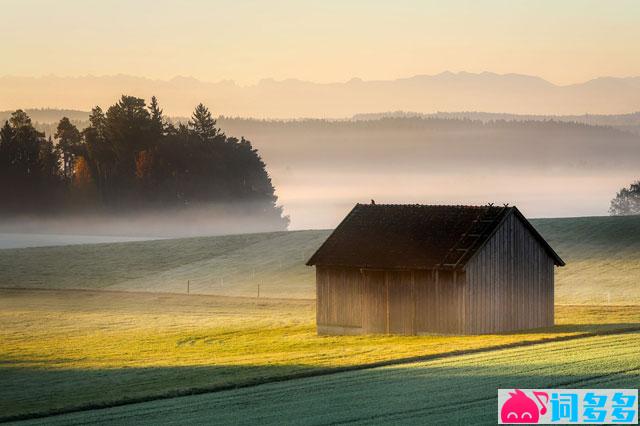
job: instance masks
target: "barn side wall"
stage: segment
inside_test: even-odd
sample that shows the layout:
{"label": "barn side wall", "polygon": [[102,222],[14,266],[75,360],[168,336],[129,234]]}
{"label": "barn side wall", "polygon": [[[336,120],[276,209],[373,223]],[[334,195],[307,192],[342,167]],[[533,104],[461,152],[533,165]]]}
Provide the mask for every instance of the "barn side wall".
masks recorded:
{"label": "barn side wall", "polygon": [[415,271],[416,307],[416,334],[442,333],[447,334],[459,334],[464,332],[464,274],[447,271]]}
{"label": "barn side wall", "polygon": [[552,326],[554,322],[554,261],[520,220],[514,215],[510,215],[489,241],[465,266],[467,284],[464,298],[465,314],[464,332],[469,333],[490,333],[532,328]]}
{"label": "barn side wall", "polygon": [[364,277],[357,268],[341,268],[316,266],[316,321],[319,334],[363,334],[363,305]]}
{"label": "barn side wall", "polygon": [[432,333],[463,333],[465,311],[464,306],[464,274],[441,271],[437,273],[430,271],[381,271],[322,266],[316,266],[317,312],[316,310],[318,334],[374,334],[385,333],[406,335]]}

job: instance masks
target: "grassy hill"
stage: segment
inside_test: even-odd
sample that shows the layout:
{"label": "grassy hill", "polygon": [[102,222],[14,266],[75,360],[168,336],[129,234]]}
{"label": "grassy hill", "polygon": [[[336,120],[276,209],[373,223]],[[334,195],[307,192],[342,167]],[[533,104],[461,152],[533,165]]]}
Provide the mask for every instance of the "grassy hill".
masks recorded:
{"label": "grassy hill", "polygon": [[[638,334],[627,332],[640,327],[639,306],[592,306],[597,304],[640,305],[640,217],[591,217],[532,221],[569,264],[557,272],[557,302],[585,305],[556,307],[556,327],[509,334],[473,336],[318,336],[315,330],[313,301],[314,293],[314,271],[303,263],[331,231],[299,231],[163,240],[0,250],[0,287],[19,287],[42,290],[0,290],[0,418],[0,422],[12,416],[43,415],[144,401],[149,402],[34,420],[35,424],[69,424],[90,422],[153,423],[173,421],[180,423],[236,423],[240,418],[252,423],[285,423],[303,419],[311,423],[353,421],[357,423],[423,423],[426,417],[437,423],[495,423],[495,389],[499,387],[631,387],[638,382]],[[172,294],[185,293],[188,281],[192,293],[249,296],[256,296],[259,283],[261,298],[286,297],[290,300],[237,298]],[[401,360],[415,361],[417,357],[432,357],[430,361],[376,368],[368,367]],[[91,289],[96,291],[54,291],[45,289]],[[576,339],[546,344],[548,339]],[[531,345],[507,350],[504,345]],[[316,378],[312,375],[341,372]],[[251,387],[221,391],[240,386]]]}
{"label": "grassy hill", "polygon": [[[314,302],[310,300],[254,299],[210,296],[92,291],[18,290],[0,290],[0,423],[11,416],[44,415],[84,408],[94,408],[226,389],[348,370],[421,357],[447,357],[464,352],[502,349],[506,345],[534,345],[551,340],[586,339],[591,335],[613,333],[640,329],[640,310],[633,306],[557,306],[555,327],[506,334],[469,336],[320,336],[316,335]],[[617,349],[610,347],[607,357],[618,355]],[[588,365],[579,370],[585,374],[593,372]],[[43,424],[53,419],[42,419]]]}
{"label": "grassy hill", "polygon": [[256,297],[259,284],[262,297],[313,298],[313,269],[303,265],[306,260],[328,235],[329,231],[293,231],[284,232],[132,242],[0,250],[0,287],[88,289],[143,291],[186,293],[188,281],[191,293]]}
{"label": "grassy hill", "polygon": [[[326,230],[299,231],[103,244],[0,250],[0,287],[101,289],[116,290],[186,293],[188,282],[191,293],[257,297],[259,285],[261,297],[314,298],[314,270],[303,263],[330,233]],[[640,304],[640,216],[626,217],[600,217],[537,219],[532,222],[566,261],[568,266],[557,269],[556,298],[558,303],[591,303]]]}
{"label": "grassy hill", "polygon": [[556,269],[556,301],[560,303],[599,303],[640,304],[640,216],[627,216],[625,217],[593,217],[532,220],[533,224],[566,261],[568,266]]}

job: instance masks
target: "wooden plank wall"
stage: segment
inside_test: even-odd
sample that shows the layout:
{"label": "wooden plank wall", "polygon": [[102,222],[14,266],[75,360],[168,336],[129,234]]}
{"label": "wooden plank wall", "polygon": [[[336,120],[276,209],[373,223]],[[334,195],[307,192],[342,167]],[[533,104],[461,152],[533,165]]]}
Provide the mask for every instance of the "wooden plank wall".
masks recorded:
{"label": "wooden plank wall", "polygon": [[416,304],[416,334],[433,333],[463,333],[463,326],[464,280],[464,276],[450,271],[415,271]]}
{"label": "wooden plank wall", "polygon": [[552,259],[515,215],[510,215],[502,226],[485,246],[465,266],[467,281],[464,303],[466,320],[463,329],[464,333],[490,333],[549,326],[553,325],[554,264]]}
{"label": "wooden plank wall", "polygon": [[415,324],[415,299],[413,275],[412,271],[401,271],[397,272],[386,272],[388,299],[388,332],[392,334],[405,334],[410,335],[415,334],[414,330]]}
{"label": "wooden plank wall", "polygon": [[387,333],[387,298],[386,275],[385,271],[364,271],[361,273],[364,278],[363,307],[362,316],[363,332],[369,334]]}
{"label": "wooden plank wall", "polygon": [[455,275],[451,272],[413,271],[379,271],[317,266],[316,270],[317,300],[317,316],[318,332],[322,334],[356,334],[361,333],[374,334],[381,333],[404,334],[445,333],[463,333],[464,315],[464,275]]}
{"label": "wooden plank wall", "polygon": [[[316,314],[318,326],[328,326],[339,327],[334,330],[327,329],[326,332],[334,332],[340,334],[357,333],[362,326],[363,298],[364,279],[359,270],[351,268],[334,268],[317,266],[316,271]],[[340,330],[340,328],[350,329],[354,328],[358,330]]]}

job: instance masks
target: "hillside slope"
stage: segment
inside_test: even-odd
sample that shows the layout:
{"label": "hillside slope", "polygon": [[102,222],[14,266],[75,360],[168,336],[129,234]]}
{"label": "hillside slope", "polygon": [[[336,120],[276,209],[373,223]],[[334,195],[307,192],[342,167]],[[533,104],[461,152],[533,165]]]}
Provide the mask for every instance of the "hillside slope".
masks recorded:
{"label": "hillside slope", "polygon": [[539,219],[532,221],[541,233],[567,262],[567,266],[556,270],[556,302],[561,303],[606,303],[635,304],[640,303],[640,216],[627,216],[625,217],[592,217],[557,219]]}
{"label": "hillside slope", "polygon": [[[57,288],[74,288],[185,293],[188,285],[191,293],[257,297],[259,286],[260,297],[314,298],[314,270],[304,265],[305,261],[330,233],[326,230],[300,231],[104,244],[0,250],[0,287]],[[561,303],[592,303],[633,304],[640,303],[640,216],[630,217],[593,217],[532,220],[535,225],[568,264],[556,270],[556,302]]]}
{"label": "hillside slope", "polygon": [[304,265],[305,260],[324,240],[330,231],[293,231],[268,233],[146,241],[126,243],[113,243],[0,250],[0,287],[90,289],[186,293],[188,284],[191,293],[245,296],[256,297],[259,283],[262,297],[313,298],[313,269]]}

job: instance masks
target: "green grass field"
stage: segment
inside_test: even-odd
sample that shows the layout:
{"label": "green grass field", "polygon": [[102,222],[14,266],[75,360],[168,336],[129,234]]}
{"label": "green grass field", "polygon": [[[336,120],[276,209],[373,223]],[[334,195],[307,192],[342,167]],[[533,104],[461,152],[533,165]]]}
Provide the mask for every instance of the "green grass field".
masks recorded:
{"label": "green grass field", "polygon": [[158,240],[150,241],[0,250],[0,287],[90,289],[99,289],[186,293],[189,280],[191,293],[256,297],[259,283],[262,295],[268,297],[313,298],[313,269],[303,265],[306,260],[328,235],[329,231],[295,231],[210,237]]}
{"label": "green grass field", "polygon": [[566,267],[556,269],[556,302],[561,303],[631,303],[640,304],[640,216],[627,216],[625,217],[593,217],[562,219],[540,219],[532,221],[539,231],[559,253],[567,263]]}
{"label": "green grass field", "polygon": [[101,406],[273,381],[393,360],[446,354],[455,351],[467,351],[512,344],[611,331],[640,326],[640,310],[635,306],[600,307],[578,306],[558,306],[555,328],[511,334],[474,336],[317,336],[315,332],[313,300],[256,300],[213,296],[89,291],[1,290],[0,298],[0,417],[38,413],[42,414],[88,406]]}
{"label": "green grass field", "polygon": [[[328,235],[329,231],[299,231],[121,243],[0,250],[0,299],[0,420],[19,416],[40,415],[148,401],[136,405],[66,415],[55,421],[70,423],[107,419],[122,423],[154,423],[158,420],[200,423],[246,421],[283,423],[299,421],[301,414],[307,422],[420,423],[426,414],[442,424],[455,415],[454,422],[494,421],[496,386],[546,387],[570,384],[575,387],[595,385],[638,386],[638,335],[629,333],[595,337],[586,336],[640,328],[640,217],[601,217],[568,219],[541,219],[533,222],[569,265],[556,271],[556,327],[513,334],[474,336],[317,336],[315,332],[314,271],[303,263]],[[450,405],[455,398],[464,398],[462,410]],[[401,361],[401,365],[373,368],[378,364]],[[440,358],[411,364],[406,362],[426,357]],[[534,346],[504,349],[505,345],[534,344]],[[559,344],[543,341],[572,338]],[[192,295],[186,295],[188,281]]]}
{"label": "green grass field", "polygon": [[[329,234],[326,230],[314,231],[299,231],[122,243],[0,250],[0,287],[109,289],[116,290],[186,293],[188,281],[191,293],[256,297],[260,286],[260,296],[282,298],[314,298],[314,270],[303,264]],[[640,303],[640,216],[626,217],[598,217],[532,220],[534,224],[567,262],[567,267],[556,269],[556,299],[557,303],[614,304]]]}
{"label": "green grass field", "polygon": [[640,345],[640,332],[609,336],[585,338],[568,342],[539,344],[533,346],[450,357],[434,360],[295,380],[221,392],[155,401],[102,410],[70,414],[47,419],[46,424],[74,425],[95,422],[118,424],[333,424],[344,423],[369,424],[495,424],[497,420],[497,388],[608,388],[635,388],[640,382],[640,360],[637,350]]}

